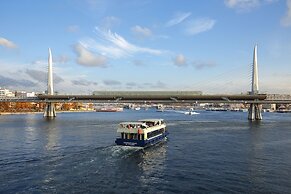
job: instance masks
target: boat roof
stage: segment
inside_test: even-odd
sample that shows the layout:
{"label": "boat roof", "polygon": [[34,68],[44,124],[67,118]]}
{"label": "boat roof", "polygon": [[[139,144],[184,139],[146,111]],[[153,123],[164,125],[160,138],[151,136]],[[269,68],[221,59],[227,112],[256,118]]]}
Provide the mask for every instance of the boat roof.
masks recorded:
{"label": "boat roof", "polygon": [[141,125],[145,123],[140,121],[135,121],[131,122],[130,121],[126,122],[122,122],[118,124],[123,125],[130,125],[128,124]]}
{"label": "boat roof", "polygon": [[165,119],[142,119],[137,121],[144,122],[151,122],[162,121]]}

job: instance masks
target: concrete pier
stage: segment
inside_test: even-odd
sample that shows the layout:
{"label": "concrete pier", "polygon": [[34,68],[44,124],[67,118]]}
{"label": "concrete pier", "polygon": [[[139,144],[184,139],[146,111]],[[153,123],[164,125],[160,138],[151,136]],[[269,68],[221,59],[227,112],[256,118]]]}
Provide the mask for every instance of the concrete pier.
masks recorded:
{"label": "concrete pier", "polygon": [[55,107],[54,103],[49,102],[47,103],[46,104],[46,105],[44,113],[44,117],[56,117],[56,114]]}
{"label": "concrete pier", "polygon": [[[258,76],[258,72],[257,55],[257,46],[256,44],[254,48],[253,59],[252,77],[252,82],[251,95],[257,95],[259,92]],[[262,120],[261,107],[261,105],[257,104],[250,104],[250,106],[248,112],[248,119],[251,120]]]}
{"label": "concrete pier", "polygon": [[[50,95],[54,95],[53,84],[53,78],[52,61],[52,57],[51,50],[49,47],[48,60],[48,83],[47,94]],[[47,101],[46,106],[44,113],[44,117],[56,117],[56,114],[55,107],[54,103],[48,102]]]}
{"label": "concrete pier", "polygon": [[250,106],[248,112],[248,119],[251,120],[262,120],[261,107],[261,105],[257,104],[250,104]]}

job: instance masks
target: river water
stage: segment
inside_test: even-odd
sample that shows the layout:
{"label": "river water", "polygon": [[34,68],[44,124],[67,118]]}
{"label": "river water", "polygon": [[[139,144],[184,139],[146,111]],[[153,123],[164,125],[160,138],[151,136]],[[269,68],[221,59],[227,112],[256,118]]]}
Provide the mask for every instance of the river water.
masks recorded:
{"label": "river water", "polygon": [[[59,113],[54,120],[46,120],[41,114],[11,115],[0,116],[0,193],[144,193],[291,193],[291,114],[265,113],[261,122],[248,122],[247,113],[235,112],[213,112],[203,111],[198,115],[188,115],[172,112],[158,112],[154,110],[140,111],[126,110],[118,113],[99,113],[95,112],[81,113]],[[170,134],[167,142],[145,149],[121,147],[114,145],[117,123],[124,121],[136,120],[146,118],[161,118],[165,119]]]}

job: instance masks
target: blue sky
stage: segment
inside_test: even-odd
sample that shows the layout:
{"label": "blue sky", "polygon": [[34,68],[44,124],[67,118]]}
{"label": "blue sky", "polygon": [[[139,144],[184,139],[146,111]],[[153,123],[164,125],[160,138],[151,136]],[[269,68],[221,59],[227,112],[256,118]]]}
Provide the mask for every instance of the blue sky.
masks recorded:
{"label": "blue sky", "polygon": [[0,5],[0,86],[14,90],[41,91],[46,90],[48,47],[52,49],[54,65],[55,90],[61,93],[71,94],[76,93],[88,94],[95,90],[199,90],[209,94],[218,93],[240,93],[250,90],[251,69],[253,49],[254,45],[258,43],[259,83],[260,91],[270,93],[291,93],[291,0],[210,0],[200,1],[178,0],[128,0],[124,1],[112,0],[52,0],[48,1],[28,0],[19,1],[15,0],[1,0]]}

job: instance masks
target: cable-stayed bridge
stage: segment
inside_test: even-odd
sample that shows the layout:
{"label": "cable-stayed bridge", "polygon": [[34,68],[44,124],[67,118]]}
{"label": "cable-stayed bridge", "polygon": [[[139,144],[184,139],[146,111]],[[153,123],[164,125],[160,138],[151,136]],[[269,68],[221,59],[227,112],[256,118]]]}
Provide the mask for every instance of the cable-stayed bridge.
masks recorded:
{"label": "cable-stayed bridge", "polygon": [[83,102],[106,103],[164,103],[226,103],[260,103],[267,104],[271,102],[266,100],[267,94],[247,95],[197,95],[195,91],[167,91],[165,95],[163,91],[147,91],[143,92],[137,91],[105,91],[107,92],[95,95],[38,95],[37,97],[23,98],[0,98],[0,102],[50,102],[54,103],[63,102],[63,103],[70,102]]}
{"label": "cable-stayed bridge", "polygon": [[95,93],[95,95],[54,95],[53,84],[52,59],[51,51],[49,48],[48,65],[48,77],[47,94],[43,95],[38,95],[37,97],[27,98],[0,98],[0,102],[42,102],[46,103],[46,106],[44,114],[45,117],[55,117],[56,113],[54,103],[79,102],[114,103],[225,103],[249,104],[248,119],[251,120],[262,120],[261,109],[261,104],[291,104],[291,100],[280,100],[268,99],[266,94],[259,94],[259,85],[257,57],[257,44],[254,49],[253,58],[252,75],[251,90],[249,94],[231,95],[222,94],[218,95],[205,95],[199,94],[195,91],[100,91]]}
{"label": "cable-stayed bridge", "polygon": [[[177,91],[167,91],[167,95],[149,95],[154,93],[162,93],[165,91],[148,91],[144,92],[136,91],[120,91],[120,93],[117,91],[112,92],[106,91],[107,94],[91,95],[39,95],[36,97],[19,98],[15,97],[7,98],[0,98],[0,102],[28,102],[45,103],[49,102],[56,103],[82,102],[89,103],[154,103],[213,103],[242,104],[252,104],[250,103],[259,104],[291,104],[291,99],[271,99],[267,94],[249,95],[200,95],[194,94],[192,95],[180,93],[181,94],[177,95]],[[146,96],[141,96],[140,93],[141,93]],[[188,94],[192,91],[187,91]]]}

